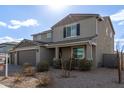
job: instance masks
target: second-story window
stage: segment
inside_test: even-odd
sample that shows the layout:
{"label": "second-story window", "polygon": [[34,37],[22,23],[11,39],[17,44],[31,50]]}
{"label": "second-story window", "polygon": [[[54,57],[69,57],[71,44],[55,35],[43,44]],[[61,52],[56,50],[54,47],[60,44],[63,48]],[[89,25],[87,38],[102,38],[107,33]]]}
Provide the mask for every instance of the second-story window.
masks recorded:
{"label": "second-story window", "polygon": [[47,38],[51,38],[51,33],[47,33]]}
{"label": "second-story window", "polygon": [[63,36],[64,38],[71,37],[75,36],[80,35],[80,24],[75,24],[77,25],[72,25],[65,27],[64,26],[63,32]]}

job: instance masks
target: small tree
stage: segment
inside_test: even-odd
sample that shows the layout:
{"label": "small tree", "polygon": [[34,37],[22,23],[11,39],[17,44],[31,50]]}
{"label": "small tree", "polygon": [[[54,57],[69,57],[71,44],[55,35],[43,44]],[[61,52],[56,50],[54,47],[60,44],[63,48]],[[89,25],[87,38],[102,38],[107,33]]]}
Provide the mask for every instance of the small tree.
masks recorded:
{"label": "small tree", "polygon": [[70,77],[71,72],[72,68],[72,63],[73,59],[71,58],[67,60],[61,60],[62,68],[62,76],[65,77]]}
{"label": "small tree", "polygon": [[[121,45],[120,47],[121,42],[119,40],[116,44],[117,57],[118,69],[118,82],[121,83],[122,81],[122,73],[121,72],[123,68],[123,55],[124,45]],[[120,52],[120,53],[119,54],[119,52]],[[120,54],[121,54],[121,55],[120,56]]]}

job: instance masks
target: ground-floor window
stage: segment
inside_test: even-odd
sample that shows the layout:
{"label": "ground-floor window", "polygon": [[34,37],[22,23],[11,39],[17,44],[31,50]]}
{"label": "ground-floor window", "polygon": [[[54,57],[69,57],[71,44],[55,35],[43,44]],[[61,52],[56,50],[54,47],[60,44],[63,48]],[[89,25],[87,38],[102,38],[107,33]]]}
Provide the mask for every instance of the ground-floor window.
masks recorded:
{"label": "ground-floor window", "polygon": [[80,47],[81,48],[73,48],[73,54],[74,58],[80,59],[84,59],[85,57],[85,49]]}

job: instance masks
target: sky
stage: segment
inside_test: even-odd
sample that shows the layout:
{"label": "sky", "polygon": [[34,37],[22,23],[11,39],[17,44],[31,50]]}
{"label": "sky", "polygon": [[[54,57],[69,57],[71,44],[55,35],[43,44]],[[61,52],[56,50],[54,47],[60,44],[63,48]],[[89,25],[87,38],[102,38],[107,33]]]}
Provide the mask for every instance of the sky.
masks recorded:
{"label": "sky", "polygon": [[106,6],[108,5],[101,6],[95,5],[91,6],[81,5],[64,6],[50,5],[39,5],[41,6],[36,5],[32,6],[28,5],[29,6],[23,5],[7,5],[5,6],[1,5],[0,8],[0,43],[7,42],[15,41],[19,41],[25,39],[32,39],[32,34],[41,32],[47,30],[49,30],[52,26],[70,13],[92,13],[99,14],[102,16],[110,16],[115,30],[115,41],[117,41],[119,40],[123,42],[124,40],[124,6],[116,6],[118,5],[112,6],[113,5]]}

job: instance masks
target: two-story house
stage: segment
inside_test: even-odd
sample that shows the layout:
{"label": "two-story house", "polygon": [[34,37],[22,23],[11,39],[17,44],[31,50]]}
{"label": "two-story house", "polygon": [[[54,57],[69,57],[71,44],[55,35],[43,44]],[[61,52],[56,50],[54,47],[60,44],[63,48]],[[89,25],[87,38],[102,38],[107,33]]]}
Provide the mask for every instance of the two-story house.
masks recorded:
{"label": "two-story house", "polygon": [[68,59],[73,57],[79,59],[87,58],[88,59],[92,59],[93,61],[94,67],[101,66],[102,64],[102,58],[103,54],[112,54],[114,51],[114,37],[115,33],[111,22],[110,17],[106,16],[107,17],[103,17],[98,14],[70,14],[68,15],[57,23],[51,27],[51,30],[40,32],[42,33],[33,34],[33,40],[27,40],[25,39],[16,46],[11,53],[13,57],[13,63],[18,64],[23,64],[26,62],[33,63],[31,64],[35,65],[39,62],[44,60],[51,61],[55,58],[57,59],[60,58],[60,54],[63,59]]}

